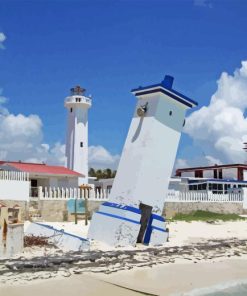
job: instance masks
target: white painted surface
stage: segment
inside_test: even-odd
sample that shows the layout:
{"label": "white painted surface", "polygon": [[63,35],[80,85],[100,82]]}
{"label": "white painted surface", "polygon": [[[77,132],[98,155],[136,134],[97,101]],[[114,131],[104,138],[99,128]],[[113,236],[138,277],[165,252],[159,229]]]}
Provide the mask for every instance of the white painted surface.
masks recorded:
{"label": "white painted surface", "polygon": [[243,180],[246,181],[247,181],[247,170],[244,170],[243,173]]}
{"label": "white painted surface", "polygon": [[242,188],[243,192],[243,209],[247,209],[247,188]]}
{"label": "white painted surface", "polygon": [[[165,196],[167,192],[170,176],[171,176],[180,137],[180,132],[182,128],[185,114],[185,106],[160,93],[159,95],[148,95],[138,98],[137,106],[130,127],[126,141],[124,146],[119,165],[110,196],[110,201],[134,206],[139,208],[140,202],[152,206],[154,213],[161,214],[163,208]],[[142,118],[136,115],[137,108],[145,104],[148,101],[148,110],[146,115]],[[173,115],[168,115],[171,110]]]}
{"label": "white painted surface", "polygon": [[210,178],[208,179],[214,178],[214,174],[213,170],[203,170],[203,178]]}
{"label": "white painted surface", "polygon": [[21,224],[11,224],[7,225],[7,235],[6,242],[3,241],[2,233],[2,229],[0,226],[0,257],[11,257],[16,254],[20,254],[23,250],[24,246],[24,224],[19,223]]}
{"label": "white painted surface", "polygon": [[85,250],[85,251],[90,249],[90,245],[89,241],[83,238],[81,238],[72,234],[64,232],[63,229],[58,229],[54,228],[51,226],[43,225],[40,223],[30,223],[25,231],[25,235],[30,236],[30,235],[46,237],[49,238],[49,241],[64,251],[80,251]]}
{"label": "white painted surface", "polygon": [[223,179],[233,179],[237,180],[238,178],[237,168],[227,168],[222,170]]}
{"label": "white painted surface", "polygon": [[[9,180],[24,181],[28,181],[29,179],[29,174],[25,172],[14,171],[6,170],[0,170],[0,180]],[[4,167],[3,165],[2,167]],[[11,168],[10,166],[9,168]]]}
{"label": "white painted surface", "polygon": [[93,215],[92,219],[88,233],[88,238],[103,242],[111,246],[121,247],[128,246],[135,246],[136,242],[139,232],[140,228],[140,224],[137,224],[119,219],[115,219],[95,212]]}
{"label": "white painted surface", "polygon": [[[67,136],[66,144],[66,148],[67,166],[68,168],[85,175],[85,178],[79,178],[79,185],[84,183],[87,184],[88,182],[88,110],[91,106],[91,99],[84,96],[78,95],[73,95],[65,98],[65,106],[68,110]],[[82,142],[83,147],[80,146]]]}
{"label": "white painted surface", "polygon": [[157,246],[162,245],[166,242],[167,242],[169,234],[168,232],[164,232],[154,229],[153,228],[150,240],[150,245]]}
{"label": "white painted surface", "polygon": [[225,202],[223,203],[228,202],[243,203],[243,194],[241,193],[218,194],[214,194],[211,192],[200,192],[196,191],[186,192],[172,191],[168,191],[168,193],[165,198],[165,202]]}
{"label": "white painted surface", "polygon": [[29,201],[29,192],[30,182],[28,181],[7,180],[1,180],[0,178],[0,200],[8,200],[25,201]]}
{"label": "white painted surface", "polygon": [[[161,215],[163,210],[166,194],[167,196],[169,182],[172,172],[185,116],[185,111],[189,108],[161,92],[155,93],[137,96],[137,104],[124,146],[118,168],[109,199],[110,202],[118,204],[131,206],[139,209],[141,203],[145,204],[152,207],[152,212]],[[138,236],[140,225],[124,222],[115,217],[110,217],[95,213],[90,225],[90,238],[103,241],[111,245],[124,244],[134,245]],[[137,109],[143,106],[147,106],[147,111],[144,116],[140,117],[137,114]],[[155,244],[159,243],[160,235],[154,235],[152,240]]]}

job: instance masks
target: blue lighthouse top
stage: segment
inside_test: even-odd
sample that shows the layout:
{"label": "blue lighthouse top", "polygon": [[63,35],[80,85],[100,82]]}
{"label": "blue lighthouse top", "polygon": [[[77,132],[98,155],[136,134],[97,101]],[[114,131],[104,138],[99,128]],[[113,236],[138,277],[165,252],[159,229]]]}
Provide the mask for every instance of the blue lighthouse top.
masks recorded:
{"label": "blue lighthouse top", "polygon": [[174,90],[172,87],[174,79],[171,75],[166,75],[164,79],[161,83],[147,86],[145,87],[141,87],[134,89],[131,90],[131,92],[138,96],[155,93],[160,92],[165,94],[177,101],[191,108],[198,105],[198,103],[197,102]]}

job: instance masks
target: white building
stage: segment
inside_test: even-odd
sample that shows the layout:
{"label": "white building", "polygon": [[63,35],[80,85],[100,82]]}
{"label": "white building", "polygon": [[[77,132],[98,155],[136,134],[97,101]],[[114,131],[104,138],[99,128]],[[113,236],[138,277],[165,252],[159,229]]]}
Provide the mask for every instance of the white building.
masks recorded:
{"label": "white building", "polygon": [[18,162],[14,162],[0,161],[0,200],[22,200],[29,201],[31,198],[42,197],[48,194],[53,195],[55,191],[59,188],[69,189],[72,188],[78,188],[78,179],[85,176],[67,168],[60,166],[54,166],[43,164],[30,163]]}
{"label": "white building", "polygon": [[77,87],[71,89],[71,95],[65,99],[65,106],[68,111],[67,136],[66,143],[66,148],[67,168],[77,172],[84,175],[84,177],[79,179],[79,185],[84,184],[88,184],[88,110],[91,106],[91,99],[84,95],[85,90],[79,86],[75,86]]}

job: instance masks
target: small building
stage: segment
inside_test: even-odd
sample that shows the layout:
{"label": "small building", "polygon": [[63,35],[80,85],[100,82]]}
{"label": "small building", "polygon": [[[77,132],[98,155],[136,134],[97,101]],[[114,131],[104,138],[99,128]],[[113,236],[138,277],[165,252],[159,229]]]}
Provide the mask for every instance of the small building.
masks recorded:
{"label": "small building", "polygon": [[194,167],[185,168],[177,169],[176,172],[176,176],[179,177],[204,178],[211,179],[230,179],[242,181],[247,181],[247,165],[245,164],[234,164],[216,165],[216,164],[212,166]]}
{"label": "small building", "polygon": [[51,189],[53,190],[61,188],[67,189],[74,188],[78,188],[79,178],[84,176],[79,173],[62,166],[53,166],[42,163],[31,163],[8,161],[0,161],[0,179],[1,183],[0,190],[0,200],[24,200],[28,201],[30,197],[38,197],[42,196]]}

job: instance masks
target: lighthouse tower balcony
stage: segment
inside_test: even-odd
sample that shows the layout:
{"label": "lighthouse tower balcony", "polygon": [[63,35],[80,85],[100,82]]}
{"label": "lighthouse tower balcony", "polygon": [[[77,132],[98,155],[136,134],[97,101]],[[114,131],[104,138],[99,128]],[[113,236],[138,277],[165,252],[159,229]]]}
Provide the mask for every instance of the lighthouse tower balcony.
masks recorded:
{"label": "lighthouse tower balcony", "polygon": [[86,108],[90,108],[92,104],[92,102],[91,98],[84,95],[85,91],[85,89],[80,87],[81,86],[78,86],[71,88],[71,95],[65,98],[65,107],[70,108],[80,108],[80,107],[85,109]]}

